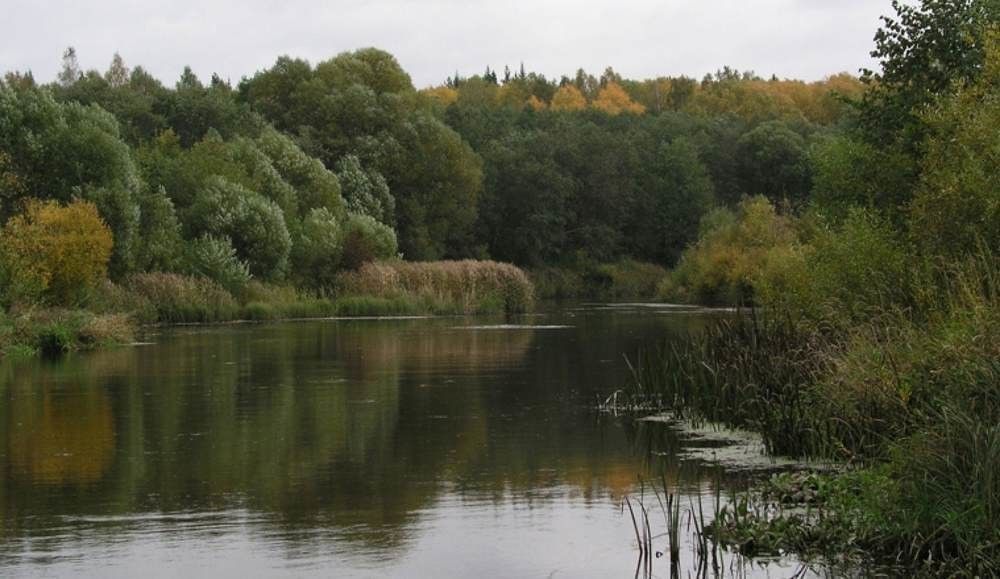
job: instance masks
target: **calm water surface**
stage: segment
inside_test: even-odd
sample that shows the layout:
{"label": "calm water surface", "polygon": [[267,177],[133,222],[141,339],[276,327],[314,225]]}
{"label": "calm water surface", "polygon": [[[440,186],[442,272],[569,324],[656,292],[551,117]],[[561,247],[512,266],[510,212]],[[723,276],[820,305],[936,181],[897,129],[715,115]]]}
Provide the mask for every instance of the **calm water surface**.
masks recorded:
{"label": "calm water surface", "polygon": [[[637,552],[630,518],[619,510],[622,496],[638,492],[639,477],[659,479],[661,473],[686,499],[714,496],[715,484],[732,485],[740,475],[682,453],[686,442],[665,426],[597,416],[595,402],[622,384],[628,372],[623,357],[644,345],[678,338],[704,324],[709,314],[636,305],[600,306],[551,307],[547,313],[515,319],[455,318],[392,320],[335,320],[163,330],[146,337],[150,344],[70,357],[57,362],[29,361],[0,367],[0,576],[91,577],[633,577]],[[737,575],[787,577],[797,570],[792,562],[750,563],[729,564]],[[670,576],[665,560],[653,569],[656,576]]]}

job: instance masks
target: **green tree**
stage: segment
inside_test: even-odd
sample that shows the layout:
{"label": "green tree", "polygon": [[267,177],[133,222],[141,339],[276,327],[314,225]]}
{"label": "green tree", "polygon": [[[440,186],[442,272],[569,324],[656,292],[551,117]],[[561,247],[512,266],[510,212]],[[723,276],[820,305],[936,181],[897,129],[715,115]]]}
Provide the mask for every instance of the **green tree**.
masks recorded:
{"label": "green tree", "polygon": [[742,136],[738,143],[740,186],[743,193],[749,195],[763,195],[775,201],[790,201],[798,205],[805,200],[811,188],[811,173],[805,139],[782,122],[766,122]]}
{"label": "green tree", "polygon": [[898,143],[909,151],[916,151],[923,139],[924,128],[919,116],[920,108],[933,101],[937,95],[951,91],[955,84],[972,81],[980,74],[984,60],[984,32],[987,26],[1000,20],[1000,3],[995,0],[922,0],[915,6],[893,0],[892,6],[897,16],[882,16],[883,25],[877,32],[872,56],[879,60],[881,71],[865,70],[861,80],[869,86],[860,106],[862,125],[868,138],[875,144]]}
{"label": "green tree", "polygon": [[697,238],[699,224],[703,216],[714,204],[714,187],[706,168],[701,161],[696,148],[690,141],[682,137],[662,146],[655,166],[653,199],[650,206],[638,206],[639,222],[636,232],[640,246],[635,249],[635,253],[663,263],[672,264],[676,262],[685,248]]}
{"label": "green tree", "polygon": [[347,210],[351,212],[370,216],[392,228],[395,221],[395,200],[391,194],[387,183],[382,175],[372,170],[366,171],[361,165],[360,161],[356,156],[348,155],[341,159],[337,165],[337,175],[342,187],[343,195]]}
{"label": "green tree", "polygon": [[933,254],[957,256],[973,252],[979,244],[994,249],[1000,247],[1000,156],[1000,28],[995,28],[986,38],[986,59],[983,73],[975,82],[927,111],[922,117],[930,132],[921,180],[911,206],[911,232],[924,248]]}
{"label": "green tree", "polygon": [[111,114],[94,105],[88,106],[73,102],[61,105],[47,89],[0,87],[0,147],[8,156],[9,171],[18,176],[18,189],[5,191],[6,195],[0,201],[0,218],[16,213],[21,198],[30,197],[67,203],[76,196],[94,201],[103,219],[113,232],[115,242],[109,270],[113,276],[122,276],[134,268],[139,220],[138,198],[143,185],[129,148],[121,138],[117,121]]}
{"label": "green tree", "polygon": [[286,274],[292,241],[280,208],[272,201],[253,191],[219,177],[211,177],[205,183],[188,212],[187,228],[191,237],[206,235],[229,238],[239,258],[246,261],[252,274],[265,279],[279,279]]}

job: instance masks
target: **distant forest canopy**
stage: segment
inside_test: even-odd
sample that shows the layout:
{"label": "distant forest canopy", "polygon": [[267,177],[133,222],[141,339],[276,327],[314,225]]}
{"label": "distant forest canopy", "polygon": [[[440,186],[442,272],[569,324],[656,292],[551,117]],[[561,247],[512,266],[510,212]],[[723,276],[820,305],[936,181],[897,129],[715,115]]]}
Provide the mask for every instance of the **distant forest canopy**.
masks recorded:
{"label": "distant forest canopy", "polygon": [[[0,220],[20,213],[27,198],[65,202],[78,198],[94,204],[114,236],[109,274],[115,279],[139,271],[172,271],[209,276],[226,286],[250,278],[327,287],[337,271],[400,254],[408,260],[486,257],[532,267],[637,259],[673,266],[698,235],[703,218],[717,207],[735,207],[744,197],[765,196],[782,211],[799,212],[823,199],[888,208],[899,206],[891,193],[913,176],[913,154],[879,148],[859,130],[880,101],[870,96],[891,79],[867,72],[861,80],[843,72],[818,82],[770,79],[726,68],[699,81],[681,76],[629,81],[609,68],[598,77],[582,71],[555,81],[522,69],[447,79],[441,86],[418,90],[393,56],[374,47],[346,53],[316,64],[285,56],[235,86],[217,76],[203,82],[187,67],[173,87],[165,86],[140,66],[129,68],[117,53],[106,71],[83,71],[71,47],[56,82],[39,86],[30,73],[8,72],[0,85]],[[853,160],[869,157],[879,162],[879,171],[870,163],[852,167]]]}

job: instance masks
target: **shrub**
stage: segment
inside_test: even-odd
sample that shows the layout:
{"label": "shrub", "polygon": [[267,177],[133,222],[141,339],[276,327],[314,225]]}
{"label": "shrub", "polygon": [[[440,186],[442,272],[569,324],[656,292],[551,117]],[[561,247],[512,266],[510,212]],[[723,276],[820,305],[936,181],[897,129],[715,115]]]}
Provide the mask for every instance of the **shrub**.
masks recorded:
{"label": "shrub", "polygon": [[345,226],[343,242],[342,267],[351,270],[355,270],[367,263],[380,259],[389,259],[397,256],[398,250],[396,235],[393,229],[377,221],[370,216],[353,213],[349,213]]}
{"label": "shrub", "polygon": [[713,212],[706,215],[709,225],[702,228],[702,238],[684,253],[677,267],[664,281],[659,290],[661,299],[712,304],[749,302],[753,300],[755,279],[773,261],[792,252],[798,243],[798,236],[791,218],[778,214],[771,203],[764,197],[755,197],[742,200],[734,217],[724,212]]}
{"label": "shrub", "polygon": [[135,340],[135,325],[127,314],[109,314],[92,316],[84,323],[79,332],[79,339],[83,344],[97,346],[111,344],[125,344]]}
{"label": "shrub", "polygon": [[841,225],[834,227],[822,227],[812,234],[810,245],[795,244],[775,247],[769,252],[760,269],[750,280],[758,303],[825,327],[844,329],[895,308],[905,307],[912,299],[914,280],[918,278],[921,264],[887,221],[871,211],[856,208],[849,210]]}
{"label": "shrub", "polygon": [[305,285],[316,288],[325,288],[331,285],[340,266],[345,240],[341,223],[329,209],[311,209],[303,223],[300,237],[293,251],[293,255],[297,275]]}
{"label": "shrub", "polygon": [[9,220],[0,235],[0,248],[9,286],[22,294],[26,298],[31,298],[36,293],[57,304],[67,304],[80,301],[106,275],[113,244],[111,231],[101,219],[92,203],[78,200],[61,207],[57,202],[28,201],[23,213]]}
{"label": "shrub", "polygon": [[252,277],[246,262],[242,261],[237,257],[236,252],[228,238],[217,238],[206,235],[189,244],[186,252],[185,267],[186,271],[195,276],[205,277],[214,281],[230,292],[235,293],[242,291]]}

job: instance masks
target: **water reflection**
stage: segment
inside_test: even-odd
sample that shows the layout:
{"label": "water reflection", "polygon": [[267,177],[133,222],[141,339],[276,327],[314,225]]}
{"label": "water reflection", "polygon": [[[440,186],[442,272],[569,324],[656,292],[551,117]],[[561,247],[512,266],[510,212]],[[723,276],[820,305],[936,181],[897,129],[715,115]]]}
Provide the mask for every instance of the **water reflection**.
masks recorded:
{"label": "water reflection", "polygon": [[622,519],[617,500],[635,490],[639,477],[662,469],[678,488],[701,489],[703,481],[720,480],[717,467],[637,450],[635,426],[620,420],[596,419],[591,409],[599,396],[620,385],[627,372],[621,354],[705,324],[704,316],[666,314],[645,308],[583,308],[516,320],[462,319],[332,321],[170,330],[148,338],[156,344],[0,367],[0,565],[17,575],[150,576],[304,575],[370,576],[374,572],[393,576],[546,575],[555,570],[569,576],[616,576],[635,562],[629,522]]}

